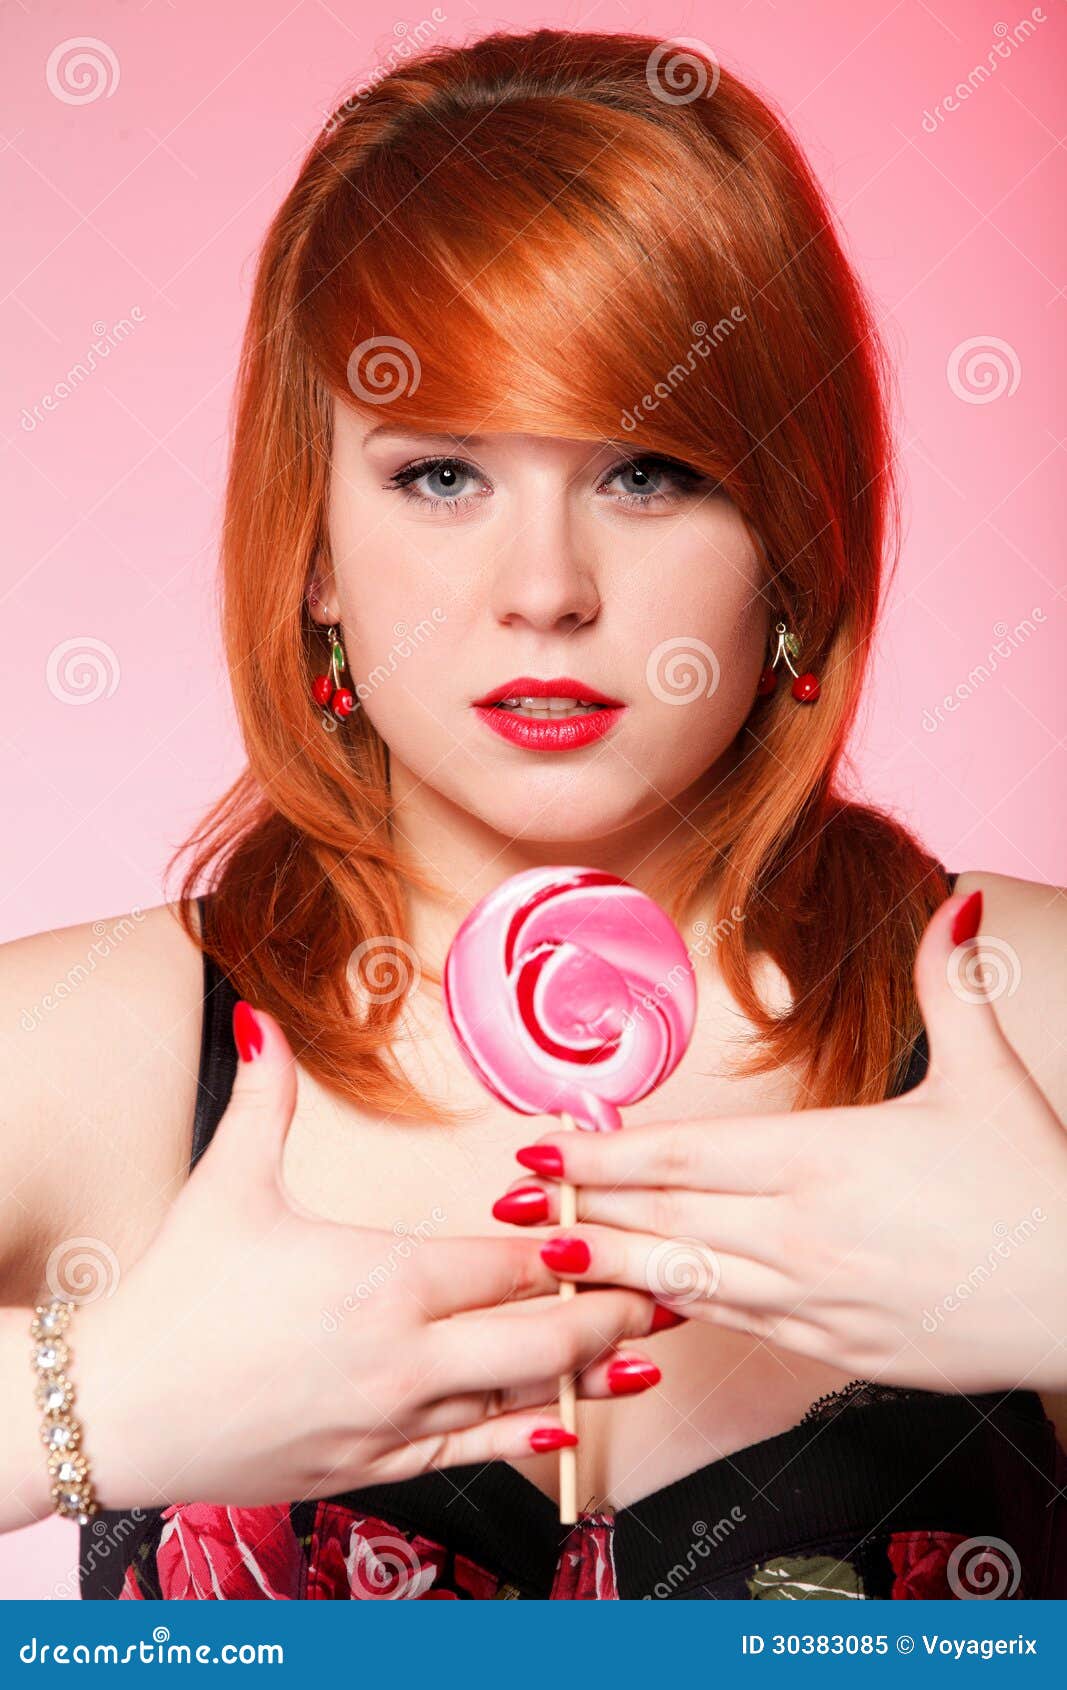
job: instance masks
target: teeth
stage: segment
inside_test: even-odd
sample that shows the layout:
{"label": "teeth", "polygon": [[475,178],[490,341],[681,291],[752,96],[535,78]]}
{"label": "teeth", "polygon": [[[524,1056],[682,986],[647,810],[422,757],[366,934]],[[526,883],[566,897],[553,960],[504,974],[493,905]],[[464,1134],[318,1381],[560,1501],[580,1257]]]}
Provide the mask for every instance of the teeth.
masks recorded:
{"label": "teeth", "polygon": [[539,717],[558,715],[586,714],[604,708],[604,706],[571,698],[547,698],[536,696],[517,696],[498,701],[497,707],[511,711]]}

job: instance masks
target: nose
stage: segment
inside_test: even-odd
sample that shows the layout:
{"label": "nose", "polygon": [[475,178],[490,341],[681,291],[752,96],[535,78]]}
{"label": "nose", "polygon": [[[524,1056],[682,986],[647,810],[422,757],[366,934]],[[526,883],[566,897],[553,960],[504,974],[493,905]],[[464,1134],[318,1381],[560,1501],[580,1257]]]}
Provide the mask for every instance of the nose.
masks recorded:
{"label": "nose", "polygon": [[571,632],[596,618],[601,604],[595,570],[580,554],[562,501],[546,511],[543,501],[535,514],[526,508],[517,513],[518,530],[498,555],[492,584],[491,609],[497,620],[504,625],[526,626],[538,632]]}

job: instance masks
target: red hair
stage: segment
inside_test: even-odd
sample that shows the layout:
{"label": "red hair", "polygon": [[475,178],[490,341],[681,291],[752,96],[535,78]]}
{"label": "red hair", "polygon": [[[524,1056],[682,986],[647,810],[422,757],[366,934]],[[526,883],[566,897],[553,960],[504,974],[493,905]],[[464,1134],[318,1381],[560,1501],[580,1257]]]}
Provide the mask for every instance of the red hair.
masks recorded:
{"label": "red hair", "polygon": [[[761,545],[768,604],[783,609],[822,688],[817,705],[797,705],[786,685],[756,703],[738,738],[733,768],[691,823],[668,883],[653,889],[681,927],[714,884],[718,965],[757,1033],[742,1073],[798,1065],[803,1106],[875,1101],[896,1087],[920,1024],[911,975],[916,944],[948,887],[943,868],[891,815],[845,797],[837,784],[898,532],[887,365],[874,320],[813,175],[780,114],[740,80],[687,46],[682,56],[702,91],[682,97],[655,39],[541,29],[428,49],[338,108],[316,141],[268,232],[259,261],[237,386],[222,552],[224,637],[249,766],[168,865],[191,852],[182,900],[209,875],[212,921],[203,941],[245,997],[278,1017],[304,1067],[338,1095],[382,1112],[452,1119],[413,1090],[387,1053],[404,1000],[403,977],[354,1015],[347,974],[356,947],[406,968],[405,880],[434,889],[390,841],[388,750],[361,709],[337,733],[324,733],[309,681],[326,667],[323,631],[308,618],[305,594],[317,557],[329,555],[326,519],[334,396],[371,415],[388,383],[390,423],[462,434],[487,428],[602,441],[627,430],[638,449],[679,457],[720,481]],[[786,972],[795,1004],[782,1016],[762,1005],[751,974],[751,951],[764,948]]]}

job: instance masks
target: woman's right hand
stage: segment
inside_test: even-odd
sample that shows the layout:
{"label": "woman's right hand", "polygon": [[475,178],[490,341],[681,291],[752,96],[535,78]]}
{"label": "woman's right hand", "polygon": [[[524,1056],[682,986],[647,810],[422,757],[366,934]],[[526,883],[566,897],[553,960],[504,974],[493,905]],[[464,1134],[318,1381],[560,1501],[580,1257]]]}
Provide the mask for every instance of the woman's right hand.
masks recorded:
{"label": "woman's right hand", "polygon": [[76,1308],[69,1335],[79,1415],[97,1497],[104,1510],[192,1500],[254,1506],[336,1494],[365,1485],[407,1479],[431,1468],[530,1456],[561,1430],[555,1403],[560,1373],[576,1373],[581,1395],[611,1395],[608,1373],[618,1342],[649,1333],[656,1306],[651,1296],[636,1290],[590,1289],[565,1302],[532,1237],[425,1239],[397,1263],[397,1234],[331,1222],[300,1208],[282,1188],[281,1155],[297,1097],[293,1053],[277,1020],[260,1010],[261,1051],[239,1065],[231,1099],[213,1137],[151,1243],[109,1297]]}

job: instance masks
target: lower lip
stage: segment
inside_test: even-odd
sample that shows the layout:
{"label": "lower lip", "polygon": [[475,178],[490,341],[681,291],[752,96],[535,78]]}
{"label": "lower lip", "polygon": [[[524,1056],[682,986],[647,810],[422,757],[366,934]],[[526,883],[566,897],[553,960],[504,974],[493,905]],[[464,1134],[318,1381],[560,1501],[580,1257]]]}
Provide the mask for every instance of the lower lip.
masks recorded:
{"label": "lower lip", "polygon": [[475,713],[492,731],[510,742],[530,749],[546,751],[565,751],[581,748],[603,738],[620,720],[626,707],[609,707],[573,716],[553,718],[526,716],[497,707],[476,706]]}

